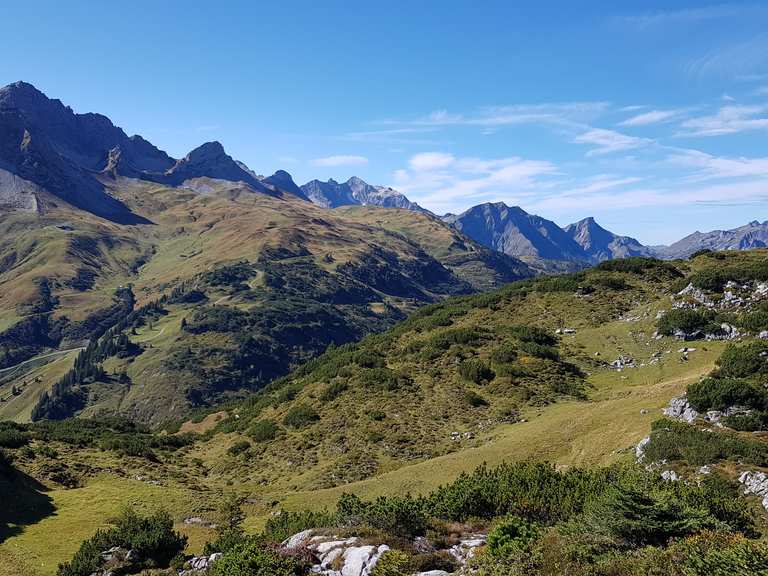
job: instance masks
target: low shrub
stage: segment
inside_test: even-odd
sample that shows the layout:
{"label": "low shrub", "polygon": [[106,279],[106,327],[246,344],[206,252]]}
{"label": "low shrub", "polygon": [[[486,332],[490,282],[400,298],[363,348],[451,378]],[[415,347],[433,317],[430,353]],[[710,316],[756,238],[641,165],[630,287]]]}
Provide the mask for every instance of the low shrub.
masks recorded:
{"label": "low shrub", "polygon": [[262,419],[253,423],[248,430],[248,435],[254,440],[258,442],[266,442],[274,439],[277,435],[278,431],[278,427],[273,421],[266,419]]}
{"label": "low shrub", "polygon": [[733,378],[707,378],[701,381],[689,385],[687,389],[687,398],[689,402],[697,411],[704,412],[711,410],[723,410],[732,406],[743,406],[756,409],[763,409],[768,407],[768,393],[764,388],[741,379]]}
{"label": "low shrub", "polygon": [[97,531],[95,535],[83,543],[70,562],[60,565],[57,572],[58,576],[89,576],[98,570],[102,563],[100,553],[115,546],[136,551],[140,559],[140,568],[165,567],[186,545],[187,537],[174,531],[172,518],[165,512],[159,512],[143,518],[131,510],[126,510],[116,520],[112,528]]}
{"label": "low shrub", "polygon": [[488,550],[490,554],[498,556],[505,556],[514,551],[523,551],[528,548],[530,544],[540,536],[540,530],[536,525],[516,516],[508,516],[496,524],[488,534],[487,540]]}
{"label": "low shrub", "polygon": [[721,377],[732,378],[744,378],[763,373],[768,371],[768,342],[757,341],[753,341],[739,346],[735,345],[729,345],[717,361],[717,375]]}
{"label": "low shrub", "polygon": [[663,460],[682,461],[698,466],[724,460],[739,460],[746,464],[761,466],[768,466],[768,445],[755,439],[743,438],[731,432],[719,432],[715,433],[703,430],[694,425],[664,419],[653,422],[650,442],[645,447],[645,457],[651,461],[659,461]]}
{"label": "low shrub", "polygon": [[283,423],[287,426],[296,429],[302,428],[320,419],[319,415],[314,408],[305,404],[299,404],[294,406],[288,411],[283,420]]}
{"label": "low shrub", "polygon": [[227,452],[230,456],[237,456],[245,452],[250,449],[251,445],[247,440],[242,440],[236,442],[230,446]]}
{"label": "low shrub", "polygon": [[477,359],[470,359],[462,362],[459,366],[459,373],[462,378],[472,383],[479,384],[483,382],[492,380],[495,376],[495,372],[482,361]]}
{"label": "low shrub", "polygon": [[720,329],[720,324],[716,321],[715,314],[710,311],[704,311],[688,309],[673,309],[669,311],[657,321],[657,328],[659,333],[665,335],[672,335],[678,330],[689,334],[699,332],[714,332]]}
{"label": "low shrub", "polygon": [[249,538],[223,554],[221,558],[211,566],[208,572],[209,576],[300,576],[306,573],[310,566],[298,556],[285,554],[253,538]]}

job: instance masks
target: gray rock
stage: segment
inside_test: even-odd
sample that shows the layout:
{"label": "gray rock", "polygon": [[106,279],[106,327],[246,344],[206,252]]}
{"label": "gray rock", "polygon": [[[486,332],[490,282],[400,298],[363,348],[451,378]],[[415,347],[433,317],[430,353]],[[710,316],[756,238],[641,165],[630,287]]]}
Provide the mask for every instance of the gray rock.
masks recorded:
{"label": "gray rock", "polygon": [[645,454],[645,449],[647,445],[651,440],[650,436],[644,438],[639,442],[635,448],[636,461],[639,462],[643,461]]}
{"label": "gray rock", "polygon": [[672,399],[667,407],[663,409],[663,414],[670,418],[690,423],[694,421],[698,417],[699,413],[690,405],[685,396],[680,396]]}
{"label": "gray rock", "polygon": [[739,477],[738,481],[744,485],[744,494],[751,494],[762,497],[762,504],[765,509],[768,510],[768,475],[762,472],[744,471]]}

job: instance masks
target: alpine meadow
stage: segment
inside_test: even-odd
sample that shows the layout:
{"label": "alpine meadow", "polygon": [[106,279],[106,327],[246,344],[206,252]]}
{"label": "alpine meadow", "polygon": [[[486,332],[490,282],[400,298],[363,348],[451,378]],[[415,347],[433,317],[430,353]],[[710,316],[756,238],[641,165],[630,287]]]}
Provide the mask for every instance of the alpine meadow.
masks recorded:
{"label": "alpine meadow", "polygon": [[0,86],[0,576],[768,576],[768,216],[763,215],[768,187],[768,8],[759,4],[546,2],[542,5],[455,1],[418,3],[270,2],[44,2],[7,7]]}

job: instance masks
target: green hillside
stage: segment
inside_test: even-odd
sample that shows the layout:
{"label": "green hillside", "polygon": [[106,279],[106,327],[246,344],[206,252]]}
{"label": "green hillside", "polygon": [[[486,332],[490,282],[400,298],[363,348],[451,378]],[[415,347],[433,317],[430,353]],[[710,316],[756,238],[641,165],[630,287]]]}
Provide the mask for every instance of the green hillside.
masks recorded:
{"label": "green hillside", "polygon": [[[385,329],[421,305],[453,295],[472,293],[532,274],[525,265],[509,257],[497,257],[432,218],[404,210],[392,210],[408,230],[324,209],[290,196],[285,199],[255,193],[241,185],[203,179],[197,184],[205,193],[125,179],[111,182],[113,194],[153,223],[140,226],[113,224],[65,206],[38,215],[10,213],[0,216],[4,239],[0,246],[0,285],[5,287],[0,300],[0,398],[0,414],[15,419],[119,414],[155,425],[188,414],[192,407],[208,406],[252,391],[325,350],[329,344],[342,344]],[[74,372],[65,378],[60,366],[44,366],[53,360],[73,362],[79,348],[84,350]],[[123,339],[118,348],[101,341],[102,353],[94,354],[100,338]],[[447,252],[435,231],[454,242]]]}

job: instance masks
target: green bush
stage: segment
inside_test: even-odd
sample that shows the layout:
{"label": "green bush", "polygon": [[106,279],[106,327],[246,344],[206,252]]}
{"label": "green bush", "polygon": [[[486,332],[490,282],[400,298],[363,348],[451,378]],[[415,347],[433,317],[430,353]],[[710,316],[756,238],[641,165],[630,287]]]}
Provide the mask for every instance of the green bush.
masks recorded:
{"label": "green bush", "polygon": [[768,371],[768,343],[760,341],[753,341],[740,346],[729,345],[717,361],[718,368],[717,373],[718,376],[729,378],[743,378],[748,377]]}
{"label": "green bush", "polygon": [[688,309],[673,309],[669,311],[657,321],[657,328],[659,333],[665,335],[673,335],[675,331],[680,330],[686,333],[694,333],[698,331],[705,332],[714,332],[720,329],[720,324],[716,322],[715,314],[710,311],[703,311]]}
{"label": "green bush", "polygon": [[411,381],[406,375],[398,373],[388,368],[382,367],[363,370],[360,376],[361,383],[365,386],[388,391],[394,391],[410,385]]}
{"label": "green bush", "polygon": [[251,425],[248,431],[248,435],[257,442],[266,442],[274,439],[277,435],[278,431],[278,426],[272,421],[267,419],[263,419],[255,422]]}
{"label": "green bush", "polygon": [[305,404],[299,404],[294,406],[288,411],[283,420],[283,423],[287,426],[297,429],[304,427],[320,419],[319,415],[314,408]]}
{"label": "green bush", "polygon": [[371,576],[407,576],[413,573],[412,558],[404,552],[397,550],[387,550],[380,558],[372,571]]}
{"label": "green bush", "polygon": [[236,441],[233,445],[231,445],[227,451],[228,454],[232,456],[237,456],[245,452],[250,449],[251,445],[247,440]]}
{"label": "green bush", "polygon": [[554,346],[557,344],[557,340],[552,334],[541,328],[533,326],[521,325],[507,327],[507,332],[512,336],[522,342],[527,342],[547,346]]}
{"label": "green bush", "polygon": [[508,516],[496,524],[488,534],[487,540],[488,550],[490,554],[498,556],[505,556],[514,551],[523,551],[527,549],[533,541],[540,537],[540,530],[536,525],[516,516]]}
{"label": "green bush", "polygon": [[306,572],[309,566],[297,556],[289,556],[267,546],[255,539],[248,539],[243,543],[239,544],[227,552],[216,562],[212,566],[207,573],[211,576],[301,576]]}
{"label": "green bush", "polygon": [[740,414],[728,416],[722,420],[724,425],[735,430],[742,431],[751,431],[749,432],[768,430],[768,411],[754,411],[747,414]]}
{"label": "green bush", "polygon": [[731,406],[745,406],[749,408],[762,409],[768,407],[768,392],[762,387],[741,379],[731,378],[707,378],[699,382],[690,384],[687,389],[687,399],[694,408],[701,412],[712,410],[724,410]]}
{"label": "green bush", "polygon": [[534,357],[556,361],[560,359],[558,351],[554,347],[527,341],[522,341],[519,346],[520,351]]}
{"label": "green bush", "polygon": [[765,330],[768,330],[768,310],[756,310],[756,311],[744,314],[740,317],[738,323],[743,329],[753,333],[758,333]]}
{"label": "green bush", "polygon": [[516,361],[518,356],[516,346],[508,342],[504,342],[492,352],[490,358],[493,363],[501,365],[508,364]]}
{"label": "green bush", "polygon": [[337,523],[336,515],[323,511],[318,512],[314,511],[302,511],[298,512],[283,511],[271,517],[267,521],[263,533],[264,538],[270,542],[278,543],[283,541],[296,533],[312,528],[319,528],[335,526]]}
{"label": "green bush", "polygon": [[114,527],[97,531],[93,537],[83,543],[70,562],[60,565],[57,572],[58,576],[89,576],[98,570],[101,563],[100,552],[116,546],[129,550],[136,550],[141,560],[141,567],[145,568],[166,566],[186,545],[187,537],[173,531],[173,519],[165,512],[159,512],[144,518],[130,510],[126,510],[116,519]]}
{"label": "green bush", "polygon": [[347,383],[336,381],[329,385],[324,392],[320,395],[320,399],[325,402],[329,402],[335,399],[348,389]]}
{"label": "green bush", "polygon": [[489,402],[484,398],[478,394],[472,391],[467,391],[464,396],[467,403],[471,406],[475,408],[484,407],[489,405]]}
{"label": "green bush", "polygon": [[743,438],[731,432],[711,432],[700,429],[694,425],[663,419],[652,423],[651,441],[645,447],[645,457],[651,461],[669,460],[684,461],[697,466],[708,464],[721,460],[732,460],[759,466],[768,466],[768,444],[749,438]]}
{"label": "green bush", "polygon": [[681,274],[673,264],[655,258],[643,257],[628,257],[630,258],[617,259],[604,261],[597,265],[598,270],[613,272],[622,272],[642,275],[649,271],[655,270],[662,271],[673,276],[680,276]]}
{"label": "green bush", "polygon": [[402,496],[380,497],[373,501],[365,502],[355,495],[349,494],[342,494],[337,504],[336,519],[342,526],[353,526],[360,525],[383,531],[398,536],[411,538],[425,533],[427,525],[427,517],[422,499],[414,498],[409,495]]}
{"label": "green bush", "polygon": [[9,448],[13,449],[22,447],[29,443],[30,437],[29,433],[21,426],[11,422],[0,422],[0,448]]}
{"label": "green bush", "polygon": [[492,380],[495,376],[494,371],[483,362],[483,361],[475,359],[470,359],[462,362],[459,366],[459,373],[462,378],[472,383],[479,384],[483,382]]}

